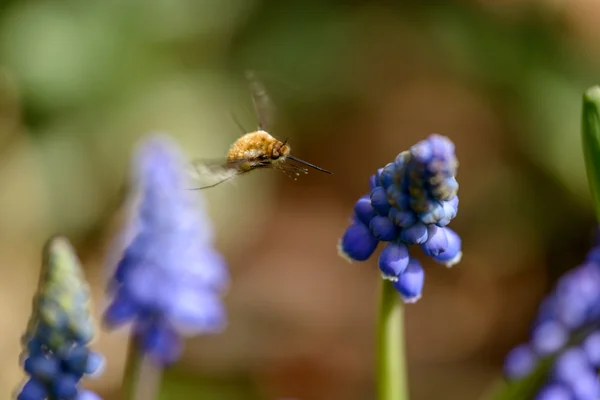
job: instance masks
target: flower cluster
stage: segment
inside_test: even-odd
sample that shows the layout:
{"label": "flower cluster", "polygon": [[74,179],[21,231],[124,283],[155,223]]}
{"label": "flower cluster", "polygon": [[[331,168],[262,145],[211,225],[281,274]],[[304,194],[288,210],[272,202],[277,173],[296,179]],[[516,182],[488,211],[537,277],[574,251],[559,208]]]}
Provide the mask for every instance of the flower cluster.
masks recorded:
{"label": "flower cluster", "polygon": [[97,395],[79,387],[79,381],[85,374],[99,374],[104,363],[101,355],[92,351],[87,347],[94,335],[94,328],[89,309],[89,291],[81,270],[79,261],[67,239],[63,237],[54,237],[48,242],[38,290],[34,298],[32,314],[26,332],[22,338],[23,352],[23,366],[29,378],[17,395],[18,400],[72,399],[83,400],[100,400]]}
{"label": "flower cluster", "polygon": [[108,327],[116,327],[129,322],[134,322],[134,335],[143,352],[157,363],[166,364],[176,361],[181,353],[183,337],[205,333],[216,333],[221,331],[225,324],[225,311],[219,295],[225,288],[229,279],[225,260],[212,246],[213,232],[209,219],[200,210],[197,195],[186,184],[186,173],[180,151],[167,137],[157,136],[146,140],[140,147],[135,160],[136,174],[140,198],[135,217],[134,236],[128,245],[117,267],[109,291],[115,296],[105,312],[104,321]]}
{"label": "flower cluster", "polygon": [[540,364],[541,360],[548,360],[551,365],[545,384],[536,397],[537,400],[556,399],[597,400],[600,396],[600,383],[598,376],[600,363],[600,246],[596,246],[588,254],[583,264],[569,271],[559,279],[555,288],[541,304],[534,322],[529,342],[516,347],[506,356],[504,369],[507,380],[512,381],[521,379],[531,374]]}
{"label": "flower cluster", "polygon": [[459,262],[462,255],[460,237],[447,226],[458,212],[458,184],[455,178],[458,165],[454,145],[448,138],[434,133],[425,140],[419,142],[410,149],[399,154],[394,161],[378,171],[370,180],[371,194],[363,196],[356,202],[351,226],[347,228],[338,246],[340,253],[349,260],[364,261],[372,255],[380,241],[388,242],[379,257],[379,265],[383,278],[390,280],[406,302],[415,302],[420,298],[424,281],[424,272],[418,260],[410,256],[408,245],[420,245],[425,254],[436,261],[450,267]]}

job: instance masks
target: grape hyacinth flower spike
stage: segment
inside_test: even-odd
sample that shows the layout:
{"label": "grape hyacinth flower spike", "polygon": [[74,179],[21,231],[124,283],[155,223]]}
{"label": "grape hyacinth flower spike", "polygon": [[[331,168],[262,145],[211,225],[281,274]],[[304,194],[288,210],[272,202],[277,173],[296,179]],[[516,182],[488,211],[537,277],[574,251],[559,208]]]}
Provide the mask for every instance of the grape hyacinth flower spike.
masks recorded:
{"label": "grape hyacinth flower spike", "polygon": [[344,233],[338,244],[338,250],[341,256],[350,261],[364,261],[372,257],[380,241],[387,243],[378,257],[379,269],[383,278],[376,335],[377,399],[382,400],[405,400],[409,399],[404,356],[403,331],[403,310],[398,299],[398,293],[405,303],[413,303],[420,299],[423,289],[425,274],[420,262],[410,254],[410,246],[419,245],[425,254],[437,262],[451,268],[461,260],[461,238],[447,226],[458,212],[458,185],[456,178],[458,164],[453,143],[446,137],[437,134],[433,134],[397,156],[395,160],[379,170],[370,179],[370,193],[359,198],[355,204],[351,224]]}
{"label": "grape hyacinth flower spike", "polygon": [[504,370],[508,383],[516,382],[530,376],[535,372],[544,376],[544,383],[536,395],[535,399],[542,400],[558,399],[593,400],[600,398],[600,383],[598,376],[600,363],[600,242],[588,254],[583,264],[569,271],[560,278],[554,290],[544,300],[541,304],[534,322],[529,341],[516,347],[509,352],[505,360]]}
{"label": "grape hyacinth flower spike", "polygon": [[103,369],[104,359],[100,354],[90,350],[88,346],[94,335],[94,326],[90,313],[89,289],[81,270],[80,263],[69,241],[65,237],[55,236],[47,242],[44,253],[44,259],[38,288],[33,303],[33,308],[26,332],[22,338],[23,351],[22,355],[24,370],[28,375],[28,379],[16,396],[16,400],[56,400],[63,399],[86,400],[100,400],[99,396],[92,392],[81,388],[79,384],[81,378],[87,375],[99,375]]}
{"label": "grape hyacinth flower spike", "polygon": [[[207,216],[203,213],[198,192],[189,190],[185,165],[181,152],[168,136],[153,135],[145,139],[139,147],[134,159],[135,175],[139,199],[132,224],[133,236],[116,268],[109,290],[113,297],[104,314],[104,324],[111,329],[127,323],[133,323],[133,337],[141,356],[158,367],[174,363],[180,357],[184,337],[220,332],[225,328],[226,314],[220,297],[228,283],[229,278],[225,261],[212,245],[213,235],[212,226]],[[149,399],[150,395],[139,398]]]}
{"label": "grape hyacinth flower spike", "polygon": [[420,298],[424,280],[424,273],[420,262],[409,254],[410,245],[419,245],[425,254],[437,262],[450,268],[458,263],[462,256],[460,237],[448,225],[458,212],[458,185],[456,178],[458,164],[453,143],[446,137],[434,134],[414,145],[410,150],[400,153],[395,159],[370,178],[371,193],[361,197],[355,204],[352,223],[345,232],[338,245],[339,253],[350,261],[364,261],[372,256],[380,242],[387,242],[379,257],[379,268],[384,279],[390,280],[405,302],[415,302]]}

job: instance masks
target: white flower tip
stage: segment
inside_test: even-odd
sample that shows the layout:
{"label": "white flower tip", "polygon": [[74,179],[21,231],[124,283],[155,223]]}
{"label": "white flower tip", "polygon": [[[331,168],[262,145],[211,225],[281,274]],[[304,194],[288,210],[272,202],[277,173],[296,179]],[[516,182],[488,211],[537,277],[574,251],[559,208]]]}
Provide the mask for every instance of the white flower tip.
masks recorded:
{"label": "white flower tip", "polygon": [[342,245],[342,241],[341,238],[338,242],[337,246],[338,254],[341,258],[345,259],[348,263],[352,264],[354,261],[343,249]]}
{"label": "white flower tip", "polygon": [[409,304],[413,304],[420,300],[422,296],[420,293],[419,295],[412,297],[406,297],[402,296],[404,303]]}
{"label": "white flower tip", "polygon": [[104,373],[106,366],[106,360],[104,357],[100,356],[99,364],[94,372],[90,374],[87,374],[86,377],[93,380],[99,378]]}
{"label": "white flower tip", "polygon": [[462,251],[460,251],[455,257],[445,263],[446,268],[451,268],[460,262],[462,258]]}
{"label": "white flower tip", "polygon": [[382,278],[382,279],[387,280],[392,282],[396,282],[398,281],[398,277],[394,276],[390,276],[383,273],[381,274]]}

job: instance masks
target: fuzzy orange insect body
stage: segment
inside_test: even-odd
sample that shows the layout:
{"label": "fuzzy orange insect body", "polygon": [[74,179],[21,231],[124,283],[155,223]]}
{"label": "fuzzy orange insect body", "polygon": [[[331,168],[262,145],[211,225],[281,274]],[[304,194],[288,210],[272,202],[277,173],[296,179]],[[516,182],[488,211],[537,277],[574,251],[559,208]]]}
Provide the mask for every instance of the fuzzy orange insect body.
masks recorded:
{"label": "fuzzy orange insect body", "polygon": [[248,133],[239,138],[230,148],[227,155],[227,162],[233,164],[238,164],[239,169],[246,172],[266,162],[275,163],[284,161],[290,153],[291,149],[290,146],[276,139],[265,131],[260,130],[254,132]]}

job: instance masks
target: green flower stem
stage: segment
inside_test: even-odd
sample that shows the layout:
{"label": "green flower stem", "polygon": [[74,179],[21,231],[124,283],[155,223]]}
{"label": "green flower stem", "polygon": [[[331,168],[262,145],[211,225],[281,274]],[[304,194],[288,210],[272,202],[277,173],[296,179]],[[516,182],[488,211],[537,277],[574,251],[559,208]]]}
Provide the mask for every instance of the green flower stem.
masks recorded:
{"label": "green flower stem", "polygon": [[128,353],[128,357],[125,370],[125,376],[122,388],[123,395],[123,399],[138,400],[156,400],[159,398],[162,375],[163,370],[161,366],[157,366],[148,358],[139,353],[134,339],[132,339]]}
{"label": "green flower stem", "polygon": [[409,400],[405,358],[405,349],[403,325],[403,305],[396,290],[391,282],[384,280],[382,284],[376,335],[376,372],[378,400]]}
{"label": "green flower stem", "polygon": [[600,86],[594,86],[587,90],[583,97],[582,124],[581,128],[583,149],[587,173],[587,178],[591,193],[595,212],[598,221],[600,221]]}

